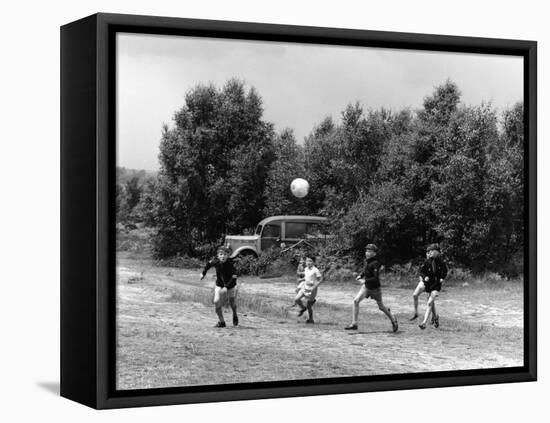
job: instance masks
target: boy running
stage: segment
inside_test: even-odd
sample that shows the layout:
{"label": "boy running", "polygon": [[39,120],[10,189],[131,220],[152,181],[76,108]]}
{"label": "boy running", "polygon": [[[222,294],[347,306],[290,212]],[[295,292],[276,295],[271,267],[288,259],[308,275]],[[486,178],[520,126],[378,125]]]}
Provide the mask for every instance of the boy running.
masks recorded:
{"label": "boy running", "polygon": [[[301,309],[297,316],[301,316],[307,309],[308,313],[308,318],[305,323],[314,324],[313,315],[313,311],[312,307],[315,302],[319,284],[322,282],[323,278],[321,272],[314,265],[315,260],[313,256],[306,256],[305,261],[305,267],[303,270],[304,280],[296,297],[295,302]],[[302,297],[307,300],[306,306],[305,307],[302,301]]]}
{"label": "boy running", "polygon": [[228,298],[233,314],[233,325],[238,326],[238,320],[236,302],[236,291],[237,277],[232,260],[229,257],[229,252],[225,247],[219,247],[217,253],[217,257],[208,262],[202,271],[200,279],[204,278],[207,272],[211,267],[215,267],[216,271],[216,283],[213,302],[219,320],[215,327],[221,328],[226,327],[222,308],[226,297]]}
{"label": "boy running", "polygon": [[427,321],[432,313],[432,323],[436,328],[439,327],[439,316],[436,311],[435,300],[441,290],[442,284],[448,272],[446,264],[440,256],[440,248],[438,244],[430,244],[427,249],[427,259],[420,268],[419,282],[413,294],[414,309],[414,313],[410,320],[415,320],[418,316],[418,297],[424,290],[428,295],[427,308],[423,320],[419,325],[420,329],[425,329]]}
{"label": "boy running", "polygon": [[392,324],[392,328],[393,332],[397,332],[398,328],[398,323],[396,317],[392,315],[390,309],[385,306],[382,300],[382,296],[379,278],[379,272],[381,265],[377,258],[378,249],[376,245],[372,244],[367,244],[365,253],[366,259],[363,272],[356,278],[363,285],[354,299],[353,306],[352,323],[344,329],[348,330],[358,330],[358,325],[359,303],[366,298],[371,298],[377,302],[379,308],[390,320]]}
{"label": "boy running", "polygon": [[[300,292],[303,286],[305,275],[304,271],[306,266],[306,260],[304,256],[300,257],[299,262],[297,269],[297,286],[295,290],[296,293]],[[296,303],[292,304],[296,306]]]}

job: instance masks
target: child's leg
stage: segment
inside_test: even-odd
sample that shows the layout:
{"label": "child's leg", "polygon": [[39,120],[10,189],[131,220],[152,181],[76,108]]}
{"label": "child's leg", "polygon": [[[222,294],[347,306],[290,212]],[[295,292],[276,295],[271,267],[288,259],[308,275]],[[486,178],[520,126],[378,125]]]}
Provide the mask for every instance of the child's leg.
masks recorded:
{"label": "child's leg", "polygon": [[438,291],[433,290],[430,294],[427,302],[427,306],[423,322],[419,325],[425,327],[426,323],[428,320],[432,311],[432,308],[436,298],[438,294]]}
{"label": "child's leg", "polygon": [[219,322],[224,323],[224,319],[223,310],[221,306],[220,307],[216,307],[215,310],[218,317]]}
{"label": "child's leg", "polygon": [[378,301],[377,302],[378,306],[379,310],[381,310],[393,323],[394,317],[390,311],[384,304],[382,300]]}
{"label": "child's leg", "polygon": [[312,305],[313,307],[314,300],[308,300],[307,305],[308,317],[308,321],[313,322],[313,310]]}
{"label": "child's leg", "polygon": [[237,315],[236,295],[236,287],[233,288],[228,290],[227,293],[229,299],[229,303],[233,313],[233,317]]}
{"label": "child's leg", "polygon": [[233,315],[236,315],[237,313],[237,309],[236,302],[234,297],[230,297],[229,299],[229,303],[233,313]]}
{"label": "child's leg", "polygon": [[300,291],[298,294],[295,298],[294,303],[298,305],[302,311],[306,309],[301,299],[304,297],[304,293],[303,290],[300,290]]}
{"label": "child's leg", "polygon": [[358,321],[359,307],[360,303],[366,296],[366,287],[363,285],[353,301],[352,323],[350,324],[355,325],[357,325]]}
{"label": "child's leg", "polygon": [[238,322],[237,308],[235,298],[234,296],[230,296],[229,299],[229,303],[233,313],[232,319],[233,321],[233,325],[236,326],[238,325],[239,321]]}
{"label": "child's leg", "polygon": [[415,320],[418,316],[418,300],[419,296],[425,289],[424,283],[421,280],[417,285],[413,293],[413,299],[414,313],[410,320]]}
{"label": "child's leg", "polygon": [[434,322],[437,316],[435,301],[432,304],[432,322]]}
{"label": "child's leg", "polygon": [[217,286],[215,287],[214,296],[214,300],[213,300],[215,308],[216,313],[218,317],[220,323],[224,323],[223,308],[222,310],[224,297],[223,293],[222,288],[221,288]]}
{"label": "child's leg", "polygon": [[396,317],[391,313],[390,309],[385,306],[382,300],[381,290],[377,290],[380,291],[376,294],[374,294],[374,298],[378,304],[378,308],[389,318],[392,324],[392,329],[394,333],[398,331],[398,323]]}

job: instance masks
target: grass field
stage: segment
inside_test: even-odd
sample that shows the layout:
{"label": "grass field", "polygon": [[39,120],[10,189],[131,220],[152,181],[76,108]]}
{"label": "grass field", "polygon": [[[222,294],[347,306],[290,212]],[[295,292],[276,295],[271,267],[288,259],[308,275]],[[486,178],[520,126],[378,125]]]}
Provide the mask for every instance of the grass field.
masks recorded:
{"label": "grass field", "polygon": [[[398,317],[400,330],[392,334],[390,322],[377,308],[373,301],[367,300],[361,304],[359,331],[350,333],[342,329],[350,320],[352,299],[358,289],[358,285],[324,283],[320,288],[318,301],[314,308],[315,325],[305,325],[305,318],[296,318],[296,309],[289,309],[294,293],[295,279],[290,277],[267,279],[244,277],[239,279],[238,298],[240,326],[218,329],[213,327],[217,320],[211,301],[214,284],[214,268],[203,281],[198,280],[200,269],[181,269],[153,266],[150,259],[126,253],[118,253],[117,309],[117,389],[133,389],[348,376],[523,366],[523,285],[518,282],[485,283],[481,280],[473,281],[466,286],[459,284],[446,286],[437,302],[442,324],[438,330],[430,326],[423,332],[407,318],[412,314],[412,290],[415,280],[397,280],[387,276],[382,280],[384,301]],[[226,310],[226,321],[231,323],[231,312]],[[424,311],[424,297],[420,303],[420,312]]]}

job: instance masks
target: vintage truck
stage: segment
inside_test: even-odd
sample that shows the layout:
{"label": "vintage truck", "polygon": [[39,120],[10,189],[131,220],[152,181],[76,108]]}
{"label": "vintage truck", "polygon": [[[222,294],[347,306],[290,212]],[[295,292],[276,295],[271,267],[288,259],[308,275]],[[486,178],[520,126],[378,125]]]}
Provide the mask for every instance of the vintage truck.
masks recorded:
{"label": "vintage truck", "polygon": [[252,255],[256,257],[263,251],[274,246],[282,248],[289,247],[301,241],[314,240],[322,239],[327,237],[327,220],[325,217],[292,215],[284,215],[282,216],[273,216],[266,218],[259,222],[253,235],[226,235],[224,245],[232,251],[231,258],[241,256]]}

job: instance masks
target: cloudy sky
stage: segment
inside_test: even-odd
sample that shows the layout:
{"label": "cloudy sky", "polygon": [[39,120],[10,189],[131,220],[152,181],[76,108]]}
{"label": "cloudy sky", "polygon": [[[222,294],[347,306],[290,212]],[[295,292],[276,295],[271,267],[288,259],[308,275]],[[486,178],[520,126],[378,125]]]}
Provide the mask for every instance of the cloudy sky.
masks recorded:
{"label": "cloudy sky", "polygon": [[238,77],[257,89],[264,101],[264,119],[274,123],[276,130],[292,127],[299,142],[327,115],[339,121],[341,112],[349,102],[359,101],[366,109],[384,107],[396,110],[406,107],[419,108],[424,97],[449,78],[458,84],[465,104],[491,103],[500,110],[523,99],[523,76],[522,57],[447,53],[403,50],[230,40],[137,34],[118,34],[117,43],[117,165],[137,169],[158,170],[158,149],[163,122],[171,125],[174,112],[184,104],[184,94],[197,84],[211,82],[221,88],[229,78]]}

